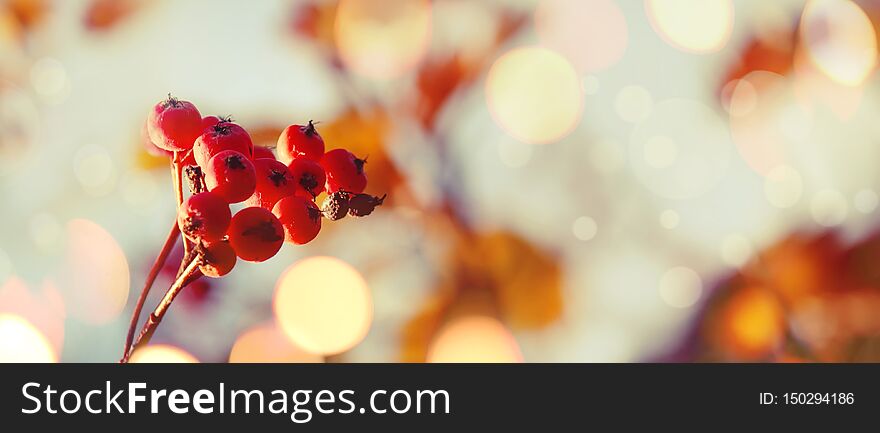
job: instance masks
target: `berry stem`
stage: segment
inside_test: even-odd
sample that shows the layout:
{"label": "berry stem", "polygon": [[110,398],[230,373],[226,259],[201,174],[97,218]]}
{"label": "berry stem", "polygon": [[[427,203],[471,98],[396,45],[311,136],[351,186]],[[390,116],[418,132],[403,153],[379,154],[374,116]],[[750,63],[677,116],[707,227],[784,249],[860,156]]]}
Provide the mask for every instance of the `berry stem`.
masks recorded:
{"label": "berry stem", "polygon": [[159,253],[152,266],[147,277],[132,314],[123,352],[123,357],[120,362],[126,359],[130,351],[136,327],[139,321],[140,314],[150,291],[160,271],[173,248],[179,235],[179,227],[175,220],[162,248]]}
{"label": "berry stem", "polygon": [[189,264],[182,273],[169,288],[153,312],[149,317],[137,338],[130,351],[126,353],[121,362],[126,363],[128,362],[132,353],[149,342],[175,298],[186,285],[194,280],[192,277],[198,269],[201,258],[196,256]]}
{"label": "berry stem", "polygon": [[[183,153],[176,151],[173,154],[172,163],[171,167],[177,205],[175,211],[178,211],[183,201],[183,168],[180,162],[184,155]],[[191,246],[189,240],[184,237],[183,243],[184,253],[184,257],[188,257]],[[179,276],[183,269],[185,262],[182,262],[177,275]]]}
{"label": "berry stem", "polygon": [[173,152],[173,156],[171,164],[172,176],[174,184],[176,200],[178,208],[182,204],[183,200],[182,177],[182,167],[179,160],[181,154],[177,151]]}

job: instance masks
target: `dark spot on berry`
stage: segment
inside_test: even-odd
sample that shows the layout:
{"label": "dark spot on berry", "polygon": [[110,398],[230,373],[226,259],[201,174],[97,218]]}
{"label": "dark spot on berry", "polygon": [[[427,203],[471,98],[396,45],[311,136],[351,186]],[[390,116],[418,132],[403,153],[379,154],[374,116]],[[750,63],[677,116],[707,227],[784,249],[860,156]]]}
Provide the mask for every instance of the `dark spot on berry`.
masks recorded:
{"label": "dark spot on berry", "polygon": [[229,123],[222,120],[213,126],[213,134],[216,136],[222,136],[229,135],[231,130]]}
{"label": "dark spot on berry", "polygon": [[287,173],[280,170],[276,170],[272,169],[269,178],[277,188],[283,186],[287,184]]}
{"label": "dark spot on berry", "polygon": [[311,120],[309,120],[308,125],[305,126],[301,128],[302,132],[307,136],[310,137],[314,136],[318,134],[315,128],[315,123]]}
{"label": "dark spot on berry", "polygon": [[309,206],[307,209],[309,218],[313,223],[318,221],[322,215],[320,211],[316,208]]}
{"label": "dark spot on berry", "polygon": [[162,107],[164,108],[173,107],[177,108],[180,104],[180,100],[175,97],[173,97],[171,93],[168,93],[168,95],[167,99],[162,102]]}
{"label": "dark spot on berry", "polygon": [[217,257],[212,253],[210,249],[202,247],[201,249],[202,255],[202,264],[206,265],[216,263],[217,259]]}
{"label": "dark spot on berry", "polygon": [[242,161],[242,157],[238,155],[231,155],[226,157],[225,161],[225,165],[230,169],[237,170],[245,169],[246,167]]}
{"label": "dark spot on berry", "polygon": [[367,156],[363,159],[355,158],[354,161],[357,170],[357,174],[359,175],[364,173],[364,167],[367,161]]}
{"label": "dark spot on berry", "polygon": [[257,224],[243,231],[241,235],[248,236],[252,236],[256,237],[263,242],[275,242],[283,239],[283,236],[276,231],[276,226],[270,221],[262,221]]}
{"label": "dark spot on berry", "polygon": [[304,173],[299,180],[299,184],[305,188],[308,192],[314,196],[314,189],[319,186],[316,177],[311,173]]}
{"label": "dark spot on berry", "polygon": [[185,220],[182,228],[183,232],[188,234],[192,234],[197,232],[203,227],[204,223],[200,217],[194,216],[188,216]]}

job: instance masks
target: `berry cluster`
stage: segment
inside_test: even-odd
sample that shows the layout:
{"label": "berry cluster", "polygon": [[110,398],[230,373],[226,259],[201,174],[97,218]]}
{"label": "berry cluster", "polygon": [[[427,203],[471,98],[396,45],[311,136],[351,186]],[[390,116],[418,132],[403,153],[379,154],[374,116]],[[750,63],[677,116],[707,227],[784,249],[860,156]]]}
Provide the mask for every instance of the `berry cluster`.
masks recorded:
{"label": "berry cluster", "polygon": [[[155,150],[173,156],[174,162],[185,168],[194,193],[180,203],[177,220],[180,231],[200,254],[199,270],[207,277],[220,277],[230,272],[238,259],[254,262],[262,262],[274,256],[285,241],[296,244],[305,244],[314,239],[320,231],[322,218],[337,220],[347,215],[366,216],[385,199],[362,193],[368,183],[364,167],[366,162],[344,149],[335,149],[325,152],[325,145],[313,122],[303,125],[291,125],[284,129],[277,141],[278,160],[269,148],[255,147],[247,131],[227,117],[203,116],[192,103],[170,96],[156,104],[147,119],[144,134]],[[329,194],[320,208],[314,202],[321,192]],[[233,215],[229,205],[243,202],[245,207]]]}

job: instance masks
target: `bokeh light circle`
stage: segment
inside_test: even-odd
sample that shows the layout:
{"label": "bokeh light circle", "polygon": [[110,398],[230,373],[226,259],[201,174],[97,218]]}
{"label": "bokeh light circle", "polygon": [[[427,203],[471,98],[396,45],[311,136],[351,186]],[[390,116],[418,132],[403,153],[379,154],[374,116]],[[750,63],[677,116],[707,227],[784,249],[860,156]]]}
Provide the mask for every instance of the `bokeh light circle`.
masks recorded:
{"label": "bokeh light circle", "polygon": [[802,178],[799,172],[793,168],[788,166],[779,166],[769,172],[765,179],[764,188],[765,196],[771,205],[778,208],[788,208],[795,205],[800,199],[803,192],[803,183]]}
{"label": "bokeh light circle", "polygon": [[810,0],[805,7],[801,19],[800,32],[804,47],[811,61],[825,74],[833,80],[841,84],[852,86],[861,84],[874,69],[877,61],[877,35],[869,18],[857,4],[848,0]]}
{"label": "bokeh light circle", "polygon": [[13,314],[0,313],[0,363],[52,363],[58,360],[51,344],[45,336],[29,322],[21,317]]}
{"label": "bokeh light circle", "polygon": [[537,47],[525,47],[511,50],[500,57],[492,66],[486,79],[485,89],[488,107],[493,119],[506,133],[523,142],[535,144],[544,144],[554,142],[568,135],[579,123],[583,109],[583,91],[579,77],[570,63],[562,56],[548,49]]}
{"label": "bokeh light circle", "polygon": [[130,275],[128,263],[123,251],[114,238],[103,228],[94,222],[83,219],[74,219],[67,223],[67,234],[66,257],[63,275],[58,281],[63,290],[65,302],[73,316],[92,324],[103,324],[115,319],[127,303],[130,286]]}
{"label": "bokeh light circle", "polygon": [[431,31],[431,3],[427,0],[340,0],[337,11],[334,31],[338,52],[344,64],[360,75],[376,79],[394,79],[413,68],[423,57],[428,47]]}
{"label": "bokeh light circle", "polygon": [[[750,82],[740,79],[736,79],[726,83],[722,90],[722,103],[725,109],[732,116],[738,117],[747,115],[756,107],[758,98],[757,89]],[[735,92],[738,92],[738,99],[734,100]]]}
{"label": "bokeh light circle", "polygon": [[491,317],[479,315],[474,315],[456,318],[442,328],[435,337],[429,348],[427,360],[433,363],[503,363],[522,362],[522,357],[518,345],[509,330],[497,320]]}
{"label": "bokeh light circle", "polygon": [[572,225],[572,232],[576,238],[582,241],[588,241],[592,239],[596,236],[598,229],[597,223],[593,218],[586,216],[576,218]]}
{"label": "bokeh light circle", "polygon": [[630,149],[630,161],[640,182],[659,196],[671,199],[691,199],[706,193],[720,181],[728,167],[732,143],[725,123],[709,108],[699,102],[683,99],[670,99],[656,104],[649,117],[637,126],[631,138]]}
{"label": "bokeh light circle", "polygon": [[561,53],[569,59],[577,70],[582,74],[607,69],[620,61],[624,54],[628,43],[628,32],[627,25],[623,12],[612,0],[541,0],[536,9],[534,15],[536,32],[542,44]]}
{"label": "bokeh light circle", "polygon": [[70,83],[64,65],[54,58],[47,57],[36,61],[32,66],[30,72],[30,80],[35,92],[41,96],[47,103],[56,104],[62,102],[70,94]]}
{"label": "bokeh light circle", "polygon": [[708,53],[718,51],[726,45],[730,38],[732,32],[734,20],[734,5],[732,0],[645,0],[645,8],[652,26],[655,30],[667,43],[683,51],[697,53]]}
{"label": "bokeh light circle", "polygon": [[733,267],[740,267],[746,264],[753,253],[753,248],[751,242],[744,236],[737,234],[732,234],[727,236],[722,240],[721,249],[721,257],[723,262],[727,265]]}
{"label": "bokeh light circle", "polygon": [[[872,213],[878,206],[880,199],[875,191],[868,189],[863,189],[856,193],[853,200],[854,202],[854,208],[860,212],[866,214]],[[0,277],[2,277],[2,271],[0,271]],[[2,269],[2,265],[0,265],[0,269]],[[1,258],[0,262],[2,262]]]}
{"label": "bokeh light circle", "polygon": [[680,217],[679,213],[670,209],[668,209],[661,212],[659,217],[660,225],[664,228],[670,230],[674,229],[679,226],[680,221]]}
{"label": "bokeh light circle", "polygon": [[371,294],[366,282],[358,271],[343,261],[333,257],[320,256],[304,259],[294,264],[283,273],[276,284],[273,306],[276,319],[284,332],[295,345],[310,353],[326,355],[338,354],[350,349],[364,338],[369,330],[373,313]]}
{"label": "bokeh light circle", "polygon": [[247,330],[236,339],[229,356],[229,363],[319,363],[324,361],[322,356],[309,353],[293,345],[274,322],[259,324]]}
{"label": "bokeh light circle", "polygon": [[675,161],[678,155],[678,151],[676,143],[671,139],[662,135],[652,137],[645,143],[644,152],[644,159],[647,164],[655,168],[665,168],[671,166]]}
{"label": "bokeh light circle", "polygon": [[660,279],[658,288],[660,296],[665,303],[676,308],[687,308],[695,304],[702,294],[702,281],[698,274],[692,269],[682,266],[678,266],[670,269],[663,274]]}
{"label": "bokeh light circle", "polygon": [[199,363],[198,359],[182,349],[170,345],[159,344],[155,345],[150,345],[140,348],[133,353],[130,359],[130,363]]}
{"label": "bokeh light circle", "polygon": [[[731,137],[739,153],[749,166],[758,173],[764,175],[789,159],[792,146],[790,136],[785,133],[784,120],[792,118],[791,114],[786,116],[786,111],[790,109],[790,102],[793,96],[793,89],[785,77],[775,73],[764,71],[754,71],[742,78],[733,82],[727,109],[730,114],[729,121]],[[801,129],[806,129],[808,125],[800,124]]]}
{"label": "bokeh light circle", "polygon": [[111,193],[116,188],[117,172],[114,162],[107,149],[101,146],[91,144],[87,144],[80,148],[76,153],[72,161],[73,163],[74,175],[81,185],[84,191],[93,196],[102,196]]}
{"label": "bokeh light circle", "polygon": [[817,192],[812,198],[810,204],[810,210],[814,220],[819,224],[826,227],[832,227],[842,224],[846,219],[848,212],[848,203],[845,197],[838,191],[831,189],[824,189]]}

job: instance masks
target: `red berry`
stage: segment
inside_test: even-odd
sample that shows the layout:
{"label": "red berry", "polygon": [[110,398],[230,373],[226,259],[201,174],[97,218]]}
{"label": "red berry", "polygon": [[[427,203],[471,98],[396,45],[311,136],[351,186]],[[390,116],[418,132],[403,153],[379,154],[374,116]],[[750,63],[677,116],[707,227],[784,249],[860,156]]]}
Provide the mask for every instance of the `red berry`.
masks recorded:
{"label": "red berry", "polygon": [[220,122],[215,125],[206,131],[197,138],[193,149],[193,153],[196,163],[203,168],[210,158],[222,151],[227,150],[233,150],[241,153],[252,159],[253,151],[253,146],[252,141],[248,133],[240,126],[234,123],[228,122]]}
{"label": "red berry", "polygon": [[218,195],[211,192],[203,192],[191,196],[182,203],[178,211],[178,222],[181,232],[188,238],[194,241],[201,239],[207,241],[219,240],[225,233],[230,223],[231,214],[228,204]]}
{"label": "red berry", "polygon": [[252,195],[256,187],[256,172],[253,163],[244,155],[239,152],[231,150],[225,150],[214,155],[208,162],[204,168],[205,184],[208,190],[220,196],[228,203],[237,203],[245,200]]}
{"label": "red berry", "polygon": [[259,206],[269,210],[282,198],[293,195],[297,192],[298,186],[286,165],[273,159],[258,159],[253,161],[256,172],[256,187],[254,193],[247,199],[246,204],[249,206]]}
{"label": "red berry", "polygon": [[145,118],[141,130],[141,143],[144,147],[145,151],[151,155],[159,157],[164,157],[171,156],[172,152],[161,148],[155,145],[150,138],[148,128],[148,122]]}
{"label": "red berry", "polygon": [[317,162],[307,159],[299,158],[292,161],[288,167],[292,176],[299,187],[303,190],[307,192],[310,198],[314,198],[324,189],[326,178],[323,168]]}
{"label": "red berry", "polygon": [[365,189],[367,182],[367,178],[364,169],[365,160],[359,159],[350,152],[344,149],[335,149],[325,153],[321,159],[320,164],[323,168],[326,175],[326,189],[327,193],[332,193],[340,190],[352,193],[361,193]]}
{"label": "red berry", "polygon": [[249,207],[240,211],[233,217],[228,230],[229,241],[237,256],[243,260],[254,262],[262,262],[274,256],[280,249],[284,240],[284,230],[277,217],[268,210],[260,207]]}
{"label": "red berry", "polygon": [[223,121],[230,121],[227,119],[225,119],[218,116],[210,115],[202,118],[202,124],[203,132],[210,130],[214,126],[219,123]]}
{"label": "red berry", "polygon": [[314,123],[310,120],[308,125],[291,125],[284,129],[279,137],[276,148],[279,160],[286,163],[290,163],[293,159],[302,158],[310,159],[314,161],[319,161],[324,152],[325,146],[322,138],[315,128]]}
{"label": "red berry", "polygon": [[255,146],[253,151],[254,155],[253,154],[253,159],[264,159],[262,158],[271,159],[276,159],[275,155],[272,150],[266,147],[260,146]]}
{"label": "red berry", "polygon": [[177,99],[169,95],[167,99],[156,104],[148,116],[148,129],[149,137],[156,146],[169,151],[181,151],[191,149],[195,140],[202,133],[202,118],[197,108],[190,102]]}
{"label": "red berry", "polygon": [[198,165],[195,160],[194,155],[194,153],[192,149],[191,149],[185,152],[180,163],[183,166],[194,166]]}
{"label": "red berry", "polygon": [[304,244],[309,242],[315,238],[320,230],[321,226],[321,212],[313,201],[299,196],[290,196],[282,199],[275,205],[272,212],[280,221],[284,229],[285,241],[297,244]]}
{"label": "red berry", "polygon": [[199,264],[199,268],[203,275],[213,278],[219,278],[229,273],[234,267],[237,261],[236,254],[229,242],[219,241],[207,243],[202,244],[203,256],[203,261]]}

